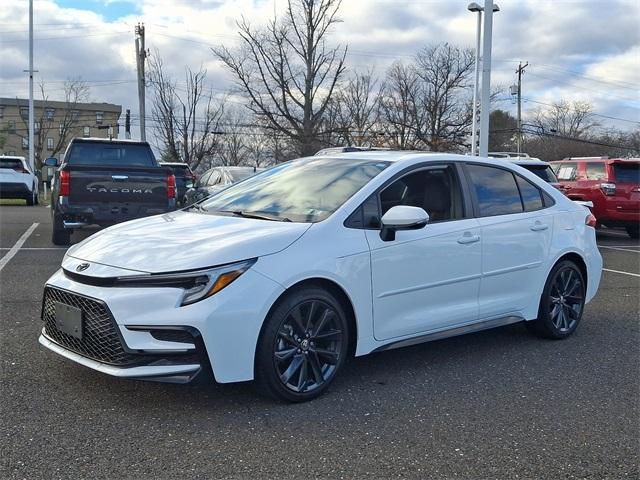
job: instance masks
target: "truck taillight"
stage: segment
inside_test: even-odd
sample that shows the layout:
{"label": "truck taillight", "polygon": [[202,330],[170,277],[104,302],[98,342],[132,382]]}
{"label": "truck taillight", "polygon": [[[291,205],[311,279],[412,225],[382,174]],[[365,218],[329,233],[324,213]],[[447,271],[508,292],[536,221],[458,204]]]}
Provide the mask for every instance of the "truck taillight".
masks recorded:
{"label": "truck taillight", "polygon": [[585,224],[588,226],[595,228],[597,224],[597,221],[595,216],[591,213],[590,213],[586,216],[585,220]]}
{"label": "truck taillight", "polygon": [[70,179],[71,177],[70,172],[63,170],[60,173],[60,177],[59,196],[70,196]]}
{"label": "truck taillight", "polygon": [[176,181],[175,176],[172,174],[167,176],[167,197],[170,199],[174,199],[176,196]]}
{"label": "truck taillight", "polygon": [[600,187],[604,194],[608,196],[614,196],[616,193],[616,185],[613,183],[602,183],[601,182]]}

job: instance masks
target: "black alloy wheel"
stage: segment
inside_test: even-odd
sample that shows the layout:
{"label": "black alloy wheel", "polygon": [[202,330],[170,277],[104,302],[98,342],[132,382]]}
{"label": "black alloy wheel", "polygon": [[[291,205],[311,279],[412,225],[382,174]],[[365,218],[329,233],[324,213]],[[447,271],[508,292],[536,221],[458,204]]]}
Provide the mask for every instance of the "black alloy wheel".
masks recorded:
{"label": "black alloy wheel", "polygon": [[585,303],[586,287],[582,273],[575,263],[568,261],[562,261],[553,268],[545,285],[539,308],[538,319],[527,323],[539,334],[548,338],[560,339],[565,338],[575,331],[581,319]]}
{"label": "black alloy wheel", "polygon": [[321,394],[329,385],[341,367],[347,354],[348,344],[347,324],[341,304],[329,292],[317,287],[307,287],[288,296],[273,312],[268,319],[259,343],[256,365],[256,378],[265,391],[273,397],[293,402],[311,399]]}

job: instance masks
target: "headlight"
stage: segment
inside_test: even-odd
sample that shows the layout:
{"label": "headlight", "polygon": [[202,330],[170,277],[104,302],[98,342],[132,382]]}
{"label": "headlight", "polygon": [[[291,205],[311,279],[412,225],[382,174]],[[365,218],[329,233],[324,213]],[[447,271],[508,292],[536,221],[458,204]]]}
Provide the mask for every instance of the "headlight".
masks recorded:
{"label": "headlight", "polygon": [[114,286],[144,287],[151,287],[155,286],[181,288],[184,290],[180,306],[188,305],[212,296],[230,284],[253,265],[257,259],[251,259],[231,264],[202,270],[177,273],[139,275],[123,277],[119,277],[114,281]]}

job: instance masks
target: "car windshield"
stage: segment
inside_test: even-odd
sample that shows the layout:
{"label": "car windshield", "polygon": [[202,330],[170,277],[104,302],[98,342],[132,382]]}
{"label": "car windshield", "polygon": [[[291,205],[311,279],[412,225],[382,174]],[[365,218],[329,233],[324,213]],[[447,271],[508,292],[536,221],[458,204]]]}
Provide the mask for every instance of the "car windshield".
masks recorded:
{"label": "car windshield", "polygon": [[558,181],[556,175],[550,166],[540,165],[533,166],[522,166],[533,173],[545,181],[549,183],[557,183]]}
{"label": "car windshield", "polygon": [[202,203],[200,210],[212,213],[219,212],[228,212],[240,215],[259,215],[276,220],[288,220],[296,222],[318,222],[327,218],[348,199],[388,166],[388,162],[351,159],[338,159],[323,157],[316,157],[290,161],[262,172],[242,182],[231,186]]}
{"label": "car windshield", "polygon": [[101,143],[82,143],[78,142],[72,146],[68,156],[67,161],[70,165],[107,165],[140,166],[151,167],[155,165],[150,148],[145,145],[99,142]]}
{"label": "car windshield", "polygon": [[622,164],[616,163],[614,165],[615,181],[619,183],[627,183],[640,184],[640,163],[636,163]]}

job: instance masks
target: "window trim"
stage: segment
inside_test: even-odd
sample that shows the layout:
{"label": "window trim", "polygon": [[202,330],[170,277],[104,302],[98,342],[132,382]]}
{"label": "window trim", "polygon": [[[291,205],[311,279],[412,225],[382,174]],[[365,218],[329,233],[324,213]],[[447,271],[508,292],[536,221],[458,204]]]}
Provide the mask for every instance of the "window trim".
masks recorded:
{"label": "window trim", "polygon": [[462,209],[464,215],[460,218],[430,222],[427,224],[436,223],[441,224],[474,218],[474,212],[472,206],[472,199],[469,194],[466,178],[464,172],[461,168],[461,162],[457,161],[444,161],[440,162],[425,162],[410,166],[396,173],[386,180],[348,215],[343,224],[346,228],[377,231],[380,230],[380,225],[376,226],[354,225],[356,218],[361,216],[360,212],[369,201],[374,197],[377,205],[379,223],[382,216],[380,196],[381,192],[394,182],[405,176],[424,170],[443,170],[451,168],[460,188],[460,191],[463,204]]}

